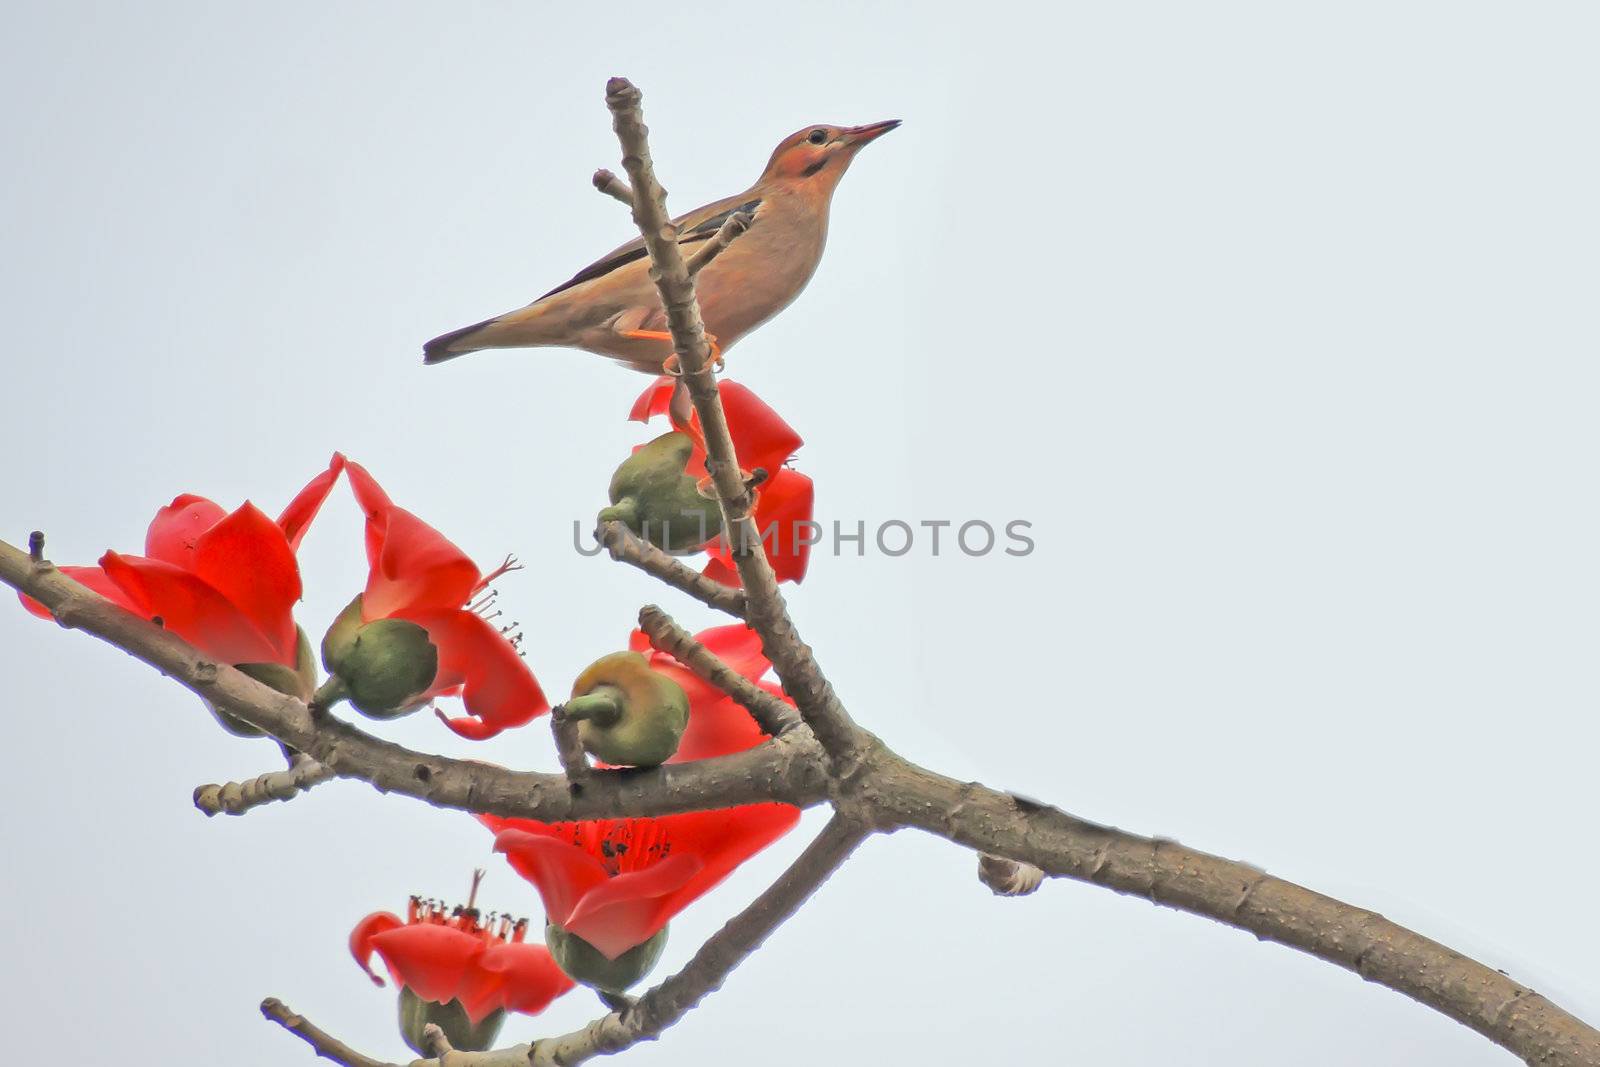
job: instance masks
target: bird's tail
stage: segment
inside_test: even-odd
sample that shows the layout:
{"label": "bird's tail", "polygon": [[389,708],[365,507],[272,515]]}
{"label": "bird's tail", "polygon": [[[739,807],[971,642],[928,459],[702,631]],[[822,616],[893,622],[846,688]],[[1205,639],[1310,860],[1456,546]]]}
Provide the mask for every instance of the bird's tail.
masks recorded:
{"label": "bird's tail", "polygon": [[548,316],[549,307],[544,304],[536,303],[527,307],[453,331],[435,338],[424,345],[424,363],[435,364],[476,351],[499,348],[537,347],[562,343],[565,339],[559,328],[560,322]]}
{"label": "bird's tail", "polygon": [[473,352],[481,350],[484,346],[472,343],[472,335],[477,334],[495,323],[496,319],[489,319],[445,334],[428,341],[424,346],[424,363],[430,365],[440,363]]}

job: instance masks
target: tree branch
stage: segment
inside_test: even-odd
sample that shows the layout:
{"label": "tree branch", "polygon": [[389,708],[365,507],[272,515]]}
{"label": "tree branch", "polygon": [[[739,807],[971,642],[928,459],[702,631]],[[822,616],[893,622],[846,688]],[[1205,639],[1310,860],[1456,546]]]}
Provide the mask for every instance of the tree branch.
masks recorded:
{"label": "tree branch", "polygon": [[275,801],[286,801],[336,776],[330,768],[301,753],[295,753],[289,760],[289,766],[287,770],[265,773],[247,781],[200,785],[193,793],[193,805],[209,817],[219,814],[241,815],[254,808]]}
{"label": "tree branch", "polygon": [[346,1045],[303,1017],[295,1013],[275,997],[268,997],[259,1005],[263,1016],[307,1043],[315,1052],[318,1057],[327,1059],[344,1067],[399,1067],[394,1064],[372,1059]]}
{"label": "tree branch", "polygon": [[602,168],[596,171],[592,177],[592,183],[597,190],[616,199],[625,205],[631,208],[634,202],[632,191],[629,186],[608,169]]}
{"label": "tree branch", "polygon": [[304,702],[271,689],[231,667],[208,660],[179,637],[128,612],[59,572],[48,560],[35,563],[14,546],[0,540],[0,580],[45,605],[63,627],[80,629],[134,655],[220,708],[325,765],[334,775],[366,781],[382,791],[414,797],[439,807],[552,822],[664,814],[776,800],[807,808],[825,800],[828,787],[809,739],[798,735],[776,740],[738,754],[651,769],[591,773],[581,793],[573,795],[564,776],[511,770],[490,764],[416,752],[371,735],[325,712],[316,713]]}
{"label": "tree branch", "polygon": [[[355,1050],[290,1009],[276,998],[269,997],[261,1003],[262,1014],[308,1044],[317,1056],[347,1067],[402,1067],[398,1064],[373,1059]],[[451,1050],[442,1032],[431,1024],[424,1034],[431,1036],[436,1032],[438,1040],[434,1044],[435,1057],[411,1060],[405,1067],[529,1067],[530,1045],[523,1044],[502,1049],[479,1052]]]}
{"label": "tree branch", "polygon": [[847,774],[867,745],[866,735],[856,727],[793,626],[751,514],[754,499],[739,466],[710,364],[710,351],[693,284],[665,204],[665,193],[654,173],[641,107],[642,95],[626,78],[608,80],[606,100],[623,154],[623,162],[634,191],[633,215],[655,268],[653,274],[666,314],[685,383],[699,416],[709,458],[707,466],[718,492],[731,551],[747,596],[747,620],[762,637],[765,654],[836,768]]}
{"label": "tree branch", "polygon": [[722,225],[713,236],[698,249],[688,261],[686,265],[689,274],[692,278],[697,275],[739,237],[745,233],[754,222],[754,215],[748,212],[735,212]]}
{"label": "tree branch", "polygon": [[639,613],[640,626],[655,648],[671,656],[709,684],[721,690],[747,709],[764,732],[774,738],[801,724],[794,708],[739,674],[681,627],[659,607],[647,604]]}
{"label": "tree branch", "polygon": [[729,974],[747,958],[829,878],[867,836],[868,830],[836,814],[791,866],[760,896],[705,942],[683,969],[640,997],[629,1009],[607,1015],[570,1034],[535,1042],[530,1057],[533,1067],[572,1067],[595,1056],[614,1054],[642,1041],[653,1040],[694,1008],[703,998],[721,987]]}
{"label": "tree branch", "polygon": [[879,747],[861,778],[871,795],[863,800],[887,822],[879,828],[916,827],[978,850],[1036,866],[1050,874],[1088,882],[1216,920],[1331,962],[1404,994],[1464,1024],[1538,1067],[1592,1067],[1600,1062],[1600,1033],[1538,994],[1493,969],[1380,916],[1264,873],[1258,868],[1191,849],[1172,841],[1142,836],[1084,821],[1053,807],[970,783],[961,783],[915,765]]}
{"label": "tree branch", "polygon": [[633,534],[623,523],[614,520],[601,523],[595,537],[608,551],[612,559],[627,563],[716,609],[741,619],[745,617],[746,599],[744,591],[714,581]]}

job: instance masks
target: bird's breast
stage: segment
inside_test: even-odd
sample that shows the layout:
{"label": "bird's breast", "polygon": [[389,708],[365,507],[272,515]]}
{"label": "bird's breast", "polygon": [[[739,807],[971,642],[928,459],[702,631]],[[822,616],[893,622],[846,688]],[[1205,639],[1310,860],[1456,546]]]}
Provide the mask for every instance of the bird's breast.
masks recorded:
{"label": "bird's breast", "polygon": [[800,213],[783,209],[781,203],[772,211],[758,214],[756,223],[699,274],[696,287],[707,329],[718,338],[724,348],[786,307],[800,294],[815,272],[822,254],[826,233],[826,217],[809,219]]}

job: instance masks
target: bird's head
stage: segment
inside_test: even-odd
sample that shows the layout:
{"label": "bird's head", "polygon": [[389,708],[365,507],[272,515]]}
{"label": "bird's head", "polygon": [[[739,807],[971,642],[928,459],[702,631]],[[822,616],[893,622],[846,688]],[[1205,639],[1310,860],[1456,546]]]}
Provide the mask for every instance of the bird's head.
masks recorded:
{"label": "bird's head", "polygon": [[777,146],[762,176],[763,180],[782,180],[807,183],[816,182],[829,188],[837,182],[860,148],[900,125],[900,120],[888,120],[860,126],[846,127],[823,125],[809,126],[787,137]]}

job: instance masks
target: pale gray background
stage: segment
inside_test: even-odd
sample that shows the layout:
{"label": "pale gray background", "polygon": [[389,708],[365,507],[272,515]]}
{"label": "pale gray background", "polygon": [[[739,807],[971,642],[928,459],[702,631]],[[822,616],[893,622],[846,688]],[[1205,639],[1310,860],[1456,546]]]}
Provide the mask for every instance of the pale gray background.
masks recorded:
{"label": "pale gray background", "polygon": [[[59,562],[137,548],[154,508],[184,489],[275,509],[339,447],[486,563],[513,549],[532,564],[501,587],[551,693],[624,636],[640,601],[660,599],[693,625],[711,617],[624,567],[574,555],[570,535],[639,431],[621,418],[644,379],[569,351],[491,355],[424,370],[420,342],[541,293],[630,232],[625,214],[586,183],[617,156],[601,96],[605,76],[625,72],[644,87],[657,156],[677,210],[744,188],[780,137],[810,122],[907,121],[863,155],[839,191],[829,254],[801,302],[732,352],[733,374],[774,400],[802,433],[822,520],[1031,519],[1039,548],[1030,558],[819,556],[793,607],[859,719],[916,758],[1142,832],[1173,836],[1384,912],[1600,1019],[1593,839],[1599,512],[1596,503],[1597,11],[1591,3],[1386,3],[1067,4],[8,4],[0,56],[0,206],[8,409],[1,432],[4,537],[43,527]],[[415,892],[458,895],[489,840],[464,818],[344,783],[240,820],[205,820],[188,805],[193,785],[267,770],[275,750],[222,735],[193,699],[119,652],[0,610],[6,701],[0,987],[8,1055],[262,1066],[312,1062],[302,1045],[258,1019],[256,1001],[273,993],[372,1054],[399,1057],[390,993],[372,990],[343,949],[353,920]],[[1334,968],[1215,924],[1066,882],[1017,903],[991,899],[962,851],[907,833],[875,841],[705,1007],[630,1063],[924,1063],[1053,1059],[1088,1064],[1506,1064],[1510,1058],[1454,1023]],[[362,580],[358,520],[342,488],[305,545],[305,622],[317,632]],[[818,825],[818,814],[676,923],[663,974],[773,876]],[[422,748],[551,767],[543,726],[476,748],[420,718],[380,730]],[[518,1040],[588,1020],[598,1004],[580,994],[505,1032]],[[484,902],[538,914],[534,892],[495,862]]]}

